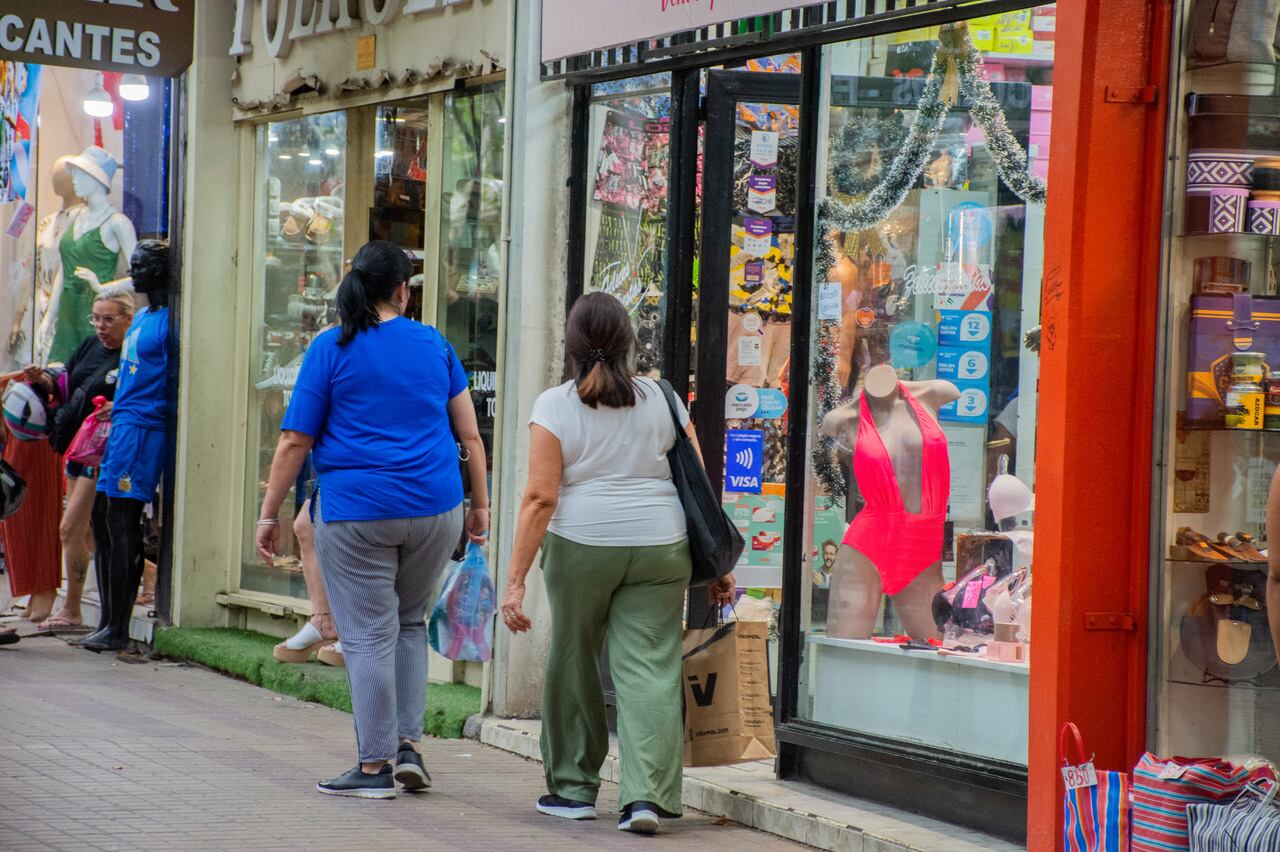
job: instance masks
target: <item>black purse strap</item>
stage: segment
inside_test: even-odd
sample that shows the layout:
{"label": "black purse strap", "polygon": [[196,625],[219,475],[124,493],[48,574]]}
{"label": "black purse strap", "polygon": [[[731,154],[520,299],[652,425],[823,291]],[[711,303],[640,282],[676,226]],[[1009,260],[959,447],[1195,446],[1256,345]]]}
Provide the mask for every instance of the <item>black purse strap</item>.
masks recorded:
{"label": "black purse strap", "polygon": [[658,383],[662,391],[668,407],[676,433],[676,441],[689,440],[679,417],[678,398],[672,385],[665,379],[659,379]]}

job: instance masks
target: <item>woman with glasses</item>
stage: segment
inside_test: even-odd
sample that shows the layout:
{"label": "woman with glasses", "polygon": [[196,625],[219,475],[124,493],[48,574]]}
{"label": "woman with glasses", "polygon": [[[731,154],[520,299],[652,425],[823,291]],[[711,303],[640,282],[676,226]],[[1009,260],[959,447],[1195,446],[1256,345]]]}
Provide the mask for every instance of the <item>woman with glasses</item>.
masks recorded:
{"label": "woman with glasses", "polygon": [[[134,298],[130,292],[103,291],[93,302],[91,315],[87,319],[95,333],[83,340],[68,360],[63,371],[57,374],[34,366],[26,369],[24,379],[45,393],[53,409],[50,436],[51,448],[60,455],[66,452],[81,424],[91,415],[103,420],[110,419],[122,343],[134,315]],[[38,631],[48,633],[84,632],[81,601],[92,545],[90,520],[98,469],[81,463],[68,461],[66,465],[66,503],[58,529],[66,570],[67,594],[61,609],[38,624]],[[96,413],[93,399],[103,396],[107,401]]]}

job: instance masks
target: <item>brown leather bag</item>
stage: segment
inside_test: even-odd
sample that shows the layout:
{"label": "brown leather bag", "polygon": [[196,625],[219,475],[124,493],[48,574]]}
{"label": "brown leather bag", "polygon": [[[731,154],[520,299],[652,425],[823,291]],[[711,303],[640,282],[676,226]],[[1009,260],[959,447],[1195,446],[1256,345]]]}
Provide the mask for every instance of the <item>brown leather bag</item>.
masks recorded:
{"label": "brown leather bag", "polygon": [[1279,45],[1277,41],[1277,23],[1280,18],[1280,0],[1194,0],[1187,24],[1188,35],[1187,64],[1190,69],[1232,63],[1276,63]]}

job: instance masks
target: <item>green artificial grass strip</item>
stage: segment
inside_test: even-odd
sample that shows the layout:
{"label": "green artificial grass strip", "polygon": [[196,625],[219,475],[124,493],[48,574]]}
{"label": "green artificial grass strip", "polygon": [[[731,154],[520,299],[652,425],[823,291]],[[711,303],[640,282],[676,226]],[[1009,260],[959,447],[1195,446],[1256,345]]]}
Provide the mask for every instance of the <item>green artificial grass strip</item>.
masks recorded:
{"label": "green artificial grass strip", "polygon": [[[155,632],[154,650],[161,655],[202,665],[276,692],[351,713],[350,695],[345,671],[318,663],[286,664],[274,660],[272,649],[280,640],[260,633],[233,629],[205,628],[168,628]],[[452,739],[461,738],[465,720],[480,711],[480,689],[463,684],[430,684],[427,695],[427,706],[424,715],[424,732],[429,736]]]}

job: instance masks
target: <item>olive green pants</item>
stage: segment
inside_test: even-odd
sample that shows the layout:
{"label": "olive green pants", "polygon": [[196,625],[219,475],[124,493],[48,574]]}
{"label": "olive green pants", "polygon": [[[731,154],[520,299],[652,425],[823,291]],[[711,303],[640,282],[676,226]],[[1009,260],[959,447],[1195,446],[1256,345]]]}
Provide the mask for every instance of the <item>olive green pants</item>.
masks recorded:
{"label": "olive green pants", "polygon": [[602,647],[607,637],[610,672],[616,689],[621,770],[619,806],[646,800],[669,812],[680,814],[683,740],[681,662],[683,601],[692,566],[687,540],[668,545],[639,547],[603,547],[578,544],[549,533],[543,547],[542,566],[551,609],[552,633],[544,687],[541,747],[548,792],[576,801],[595,803],[600,784],[599,770],[607,756],[609,741],[599,668]]}

